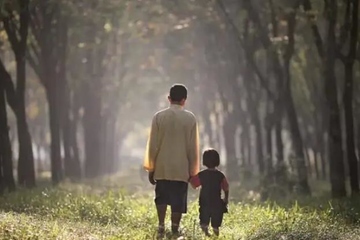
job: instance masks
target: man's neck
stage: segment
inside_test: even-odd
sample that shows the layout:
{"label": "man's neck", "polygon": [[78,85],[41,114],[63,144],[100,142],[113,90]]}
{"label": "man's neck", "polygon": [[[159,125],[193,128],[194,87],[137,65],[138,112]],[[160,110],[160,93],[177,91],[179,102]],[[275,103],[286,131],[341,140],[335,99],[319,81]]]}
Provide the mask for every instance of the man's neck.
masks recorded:
{"label": "man's neck", "polygon": [[173,107],[179,108],[183,108],[184,106],[179,103],[171,103],[170,106]]}

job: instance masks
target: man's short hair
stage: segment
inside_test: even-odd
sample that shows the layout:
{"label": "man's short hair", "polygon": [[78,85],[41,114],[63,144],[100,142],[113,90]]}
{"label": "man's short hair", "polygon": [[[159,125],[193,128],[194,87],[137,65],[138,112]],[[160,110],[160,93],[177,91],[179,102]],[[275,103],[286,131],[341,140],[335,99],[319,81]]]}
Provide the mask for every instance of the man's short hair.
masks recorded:
{"label": "man's short hair", "polygon": [[174,84],[170,89],[170,94],[169,94],[171,101],[175,102],[179,102],[183,100],[184,98],[186,101],[187,97],[187,88],[182,84]]}
{"label": "man's short hair", "polygon": [[218,152],[214,149],[211,148],[206,150],[203,153],[203,165],[209,168],[214,168],[219,166],[220,164],[220,157]]}

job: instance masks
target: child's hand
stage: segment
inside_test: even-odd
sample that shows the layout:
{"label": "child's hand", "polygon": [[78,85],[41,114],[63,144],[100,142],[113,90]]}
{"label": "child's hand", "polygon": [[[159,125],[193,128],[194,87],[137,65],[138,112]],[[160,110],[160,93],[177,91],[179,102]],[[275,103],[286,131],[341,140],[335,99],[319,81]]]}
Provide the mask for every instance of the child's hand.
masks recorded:
{"label": "child's hand", "polygon": [[199,187],[201,185],[199,177],[197,175],[192,177],[191,178],[190,176],[189,181],[193,189],[195,189]]}

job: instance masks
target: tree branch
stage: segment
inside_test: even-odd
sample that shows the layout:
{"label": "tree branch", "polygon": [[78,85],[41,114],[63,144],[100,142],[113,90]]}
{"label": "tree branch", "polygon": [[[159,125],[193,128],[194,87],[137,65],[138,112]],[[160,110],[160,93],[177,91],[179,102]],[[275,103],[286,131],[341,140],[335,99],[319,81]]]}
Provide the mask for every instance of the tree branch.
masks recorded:
{"label": "tree branch", "polygon": [[246,47],[244,42],[240,36],[241,36],[239,30],[235,24],[231,17],[227,11],[222,1],[223,0],[217,0],[217,1],[219,8],[223,14],[227,23],[230,27],[232,31],[234,36],[235,36],[238,43],[240,45],[244,52],[250,65],[251,65],[259,80],[262,86],[270,97],[271,99],[275,100],[275,96],[274,95],[271,91],[268,84],[267,83],[260,70],[257,66],[254,60],[253,55],[249,52],[249,48]]}
{"label": "tree branch", "polygon": [[358,43],[357,42],[359,38],[359,1],[357,0],[352,0],[353,4],[352,12],[352,21],[350,35],[350,46],[349,50],[348,57],[350,61],[354,61],[356,58],[356,51],[357,49],[360,50],[360,47],[358,47]]}
{"label": "tree branch", "polygon": [[338,55],[341,55],[341,50],[348,38],[349,34],[348,35],[351,25],[351,15],[350,11],[351,7],[351,1],[353,0],[347,0],[346,10],[344,23],[341,27],[340,30],[340,34],[339,41],[337,44],[337,52],[338,50],[340,54]]}
{"label": "tree branch", "polygon": [[308,16],[309,20],[311,24],[311,28],[315,39],[315,42],[319,56],[322,58],[324,57],[324,48],[322,39],[318,28],[315,22],[314,16],[310,14],[311,9],[312,11],[312,6],[310,0],[304,0],[302,4],[304,9]]}
{"label": "tree branch", "polygon": [[14,17],[12,13],[9,12],[9,16],[4,18],[3,17],[3,22],[4,28],[8,37],[11,47],[14,52],[15,55],[19,54],[18,53],[20,42],[17,36],[17,30],[13,21]]}
{"label": "tree branch", "polygon": [[[39,78],[42,83],[43,84],[45,83],[42,81],[40,68],[39,57],[36,52],[35,47],[34,48],[33,44],[30,44],[27,52],[26,57],[30,65],[35,72],[36,74]],[[31,49],[32,51],[29,50]]]}

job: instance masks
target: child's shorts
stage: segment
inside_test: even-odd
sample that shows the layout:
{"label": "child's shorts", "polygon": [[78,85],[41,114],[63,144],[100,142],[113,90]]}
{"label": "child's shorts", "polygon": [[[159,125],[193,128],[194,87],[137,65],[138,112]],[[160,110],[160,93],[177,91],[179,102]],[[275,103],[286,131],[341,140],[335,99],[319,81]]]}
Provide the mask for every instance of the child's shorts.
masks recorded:
{"label": "child's shorts", "polygon": [[219,208],[215,208],[205,207],[200,206],[199,210],[200,214],[199,219],[200,217],[200,225],[207,226],[211,223],[211,227],[214,228],[218,228],[221,226],[223,219],[224,209],[220,207]]}

